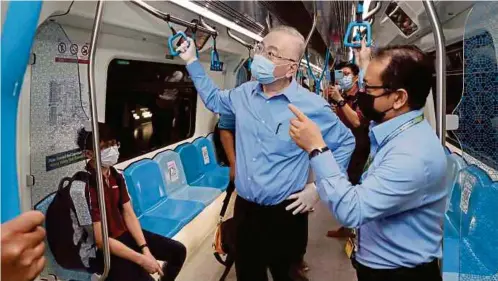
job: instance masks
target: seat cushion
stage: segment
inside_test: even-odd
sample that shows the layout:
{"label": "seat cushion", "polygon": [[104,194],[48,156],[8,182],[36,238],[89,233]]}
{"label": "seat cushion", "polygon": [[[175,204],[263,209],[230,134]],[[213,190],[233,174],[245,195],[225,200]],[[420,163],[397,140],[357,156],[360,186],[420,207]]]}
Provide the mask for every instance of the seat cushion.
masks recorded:
{"label": "seat cushion", "polygon": [[218,177],[212,176],[206,176],[206,175],[191,183],[191,186],[206,187],[210,187],[219,189],[224,192],[227,188],[229,183],[229,178]]}
{"label": "seat cushion", "polygon": [[208,187],[193,187],[187,186],[179,190],[170,195],[170,199],[181,200],[194,201],[199,202],[206,206],[215,200],[222,192],[220,189]]}
{"label": "seat cushion", "polygon": [[172,237],[181,230],[184,225],[181,221],[174,220],[170,219],[157,217],[147,215],[143,215],[139,220],[142,228],[146,230],[162,236],[171,238]]}
{"label": "seat cushion", "polygon": [[201,202],[190,201],[178,200],[168,198],[162,201],[158,204],[149,210],[145,215],[152,217],[165,218],[173,220],[179,221],[185,225],[193,219],[197,215],[203,210],[204,206]]}
{"label": "seat cushion", "polygon": [[458,273],[460,269],[459,268],[460,264],[459,257],[460,248],[459,245],[460,239],[457,237],[444,237],[443,244],[443,272],[449,272]]}

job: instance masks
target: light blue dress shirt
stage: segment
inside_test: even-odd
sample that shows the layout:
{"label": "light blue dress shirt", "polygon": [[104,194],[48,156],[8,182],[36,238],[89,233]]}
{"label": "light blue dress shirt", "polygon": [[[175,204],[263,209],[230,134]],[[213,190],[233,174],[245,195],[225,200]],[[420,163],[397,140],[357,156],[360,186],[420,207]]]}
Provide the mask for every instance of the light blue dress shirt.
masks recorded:
{"label": "light blue dress shirt", "polygon": [[370,132],[372,162],[367,171],[363,173],[361,184],[354,186],[350,183],[331,153],[327,152],[312,159],[311,164],[317,178],[317,189],[321,199],[326,202],[340,223],[347,227],[359,229],[359,247],[356,258],[359,263],[375,269],[389,269],[401,267],[413,267],[419,264],[429,262],[442,256],[442,227],[447,191],[443,184],[446,168],[446,157],[440,142],[430,126],[425,120],[404,131],[389,141],[379,149],[379,144],[401,125],[422,114],[422,110],[412,111],[380,124],[372,124]]}
{"label": "light blue dress shirt", "polygon": [[269,98],[263,92],[260,84],[255,81],[245,83],[233,90],[220,90],[207,75],[200,63],[196,61],[186,67],[200,96],[209,110],[222,114],[234,114],[236,118],[236,173],[235,182],[238,195],[249,201],[264,205],[275,205],[280,203],[292,194],[303,189],[308,177],[310,161],[307,153],[297,146],[289,134],[290,120],[295,117],[288,108],[288,104],[292,103],[317,123],[321,130],[327,144],[334,153],[341,170],[345,171],[348,164],[355,145],[354,137],[349,129],[338,119],[324,99],[301,87],[294,81],[280,94]]}

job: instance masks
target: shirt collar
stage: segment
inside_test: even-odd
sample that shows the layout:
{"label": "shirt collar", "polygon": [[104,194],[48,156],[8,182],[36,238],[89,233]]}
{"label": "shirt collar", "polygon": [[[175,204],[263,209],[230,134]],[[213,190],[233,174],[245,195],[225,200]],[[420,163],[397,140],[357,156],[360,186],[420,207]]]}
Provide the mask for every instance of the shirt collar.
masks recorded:
{"label": "shirt collar", "polygon": [[371,127],[371,131],[374,137],[375,137],[376,143],[381,144],[385,139],[390,134],[405,123],[418,116],[423,114],[423,110],[415,110],[408,112],[394,118],[385,122],[378,124],[372,121]]}
{"label": "shirt collar", "polygon": [[[288,87],[286,87],[283,91],[276,95],[274,97],[282,95],[284,96],[292,103],[297,100],[298,96],[298,85],[295,79],[292,79],[292,80]],[[264,95],[263,91],[262,84],[258,83],[256,88],[255,89],[254,93],[260,94],[262,96],[266,98],[268,98]]]}

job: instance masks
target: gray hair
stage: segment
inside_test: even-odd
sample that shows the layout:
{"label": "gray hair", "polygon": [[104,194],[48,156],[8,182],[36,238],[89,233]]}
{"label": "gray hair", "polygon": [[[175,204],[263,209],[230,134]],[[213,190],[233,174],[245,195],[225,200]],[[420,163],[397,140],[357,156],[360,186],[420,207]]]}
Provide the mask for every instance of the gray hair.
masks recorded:
{"label": "gray hair", "polygon": [[305,39],[303,35],[296,29],[293,27],[284,25],[280,25],[271,29],[270,32],[283,32],[287,34],[295,37],[299,41],[299,45],[297,47],[298,55],[297,53],[298,59],[299,59],[304,52],[306,46],[305,45]]}

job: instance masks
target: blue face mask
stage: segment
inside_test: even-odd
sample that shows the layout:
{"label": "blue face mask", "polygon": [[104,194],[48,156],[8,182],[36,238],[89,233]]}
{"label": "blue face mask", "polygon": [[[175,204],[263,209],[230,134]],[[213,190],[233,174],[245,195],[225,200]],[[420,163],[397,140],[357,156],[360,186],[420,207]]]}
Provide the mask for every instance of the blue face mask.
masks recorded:
{"label": "blue face mask", "polygon": [[[251,64],[251,73],[254,78],[260,83],[264,85],[270,84],[279,79],[284,77],[275,78],[273,73],[276,66],[272,61],[261,55],[255,55]],[[284,65],[286,64],[281,64]]]}
{"label": "blue face mask", "polygon": [[339,85],[341,89],[346,91],[350,90],[353,86],[354,85],[353,80],[353,76],[351,75],[346,75],[348,76],[344,76],[339,82]]}

